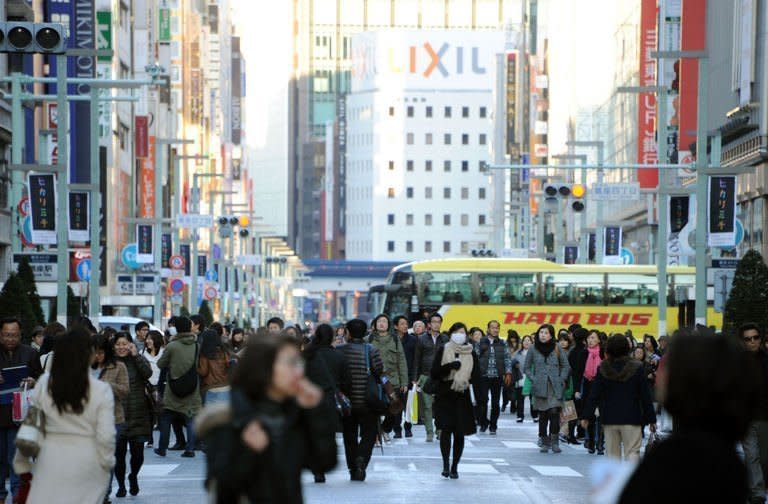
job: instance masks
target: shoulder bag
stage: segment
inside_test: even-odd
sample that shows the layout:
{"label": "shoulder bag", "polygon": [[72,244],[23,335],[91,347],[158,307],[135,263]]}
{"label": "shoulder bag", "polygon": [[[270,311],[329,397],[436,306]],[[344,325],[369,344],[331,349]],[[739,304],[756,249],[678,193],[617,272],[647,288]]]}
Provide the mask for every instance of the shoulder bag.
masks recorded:
{"label": "shoulder bag", "polygon": [[380,379],[372,372],[370,362],[370,344],[364,344],[365,359],[366,365],[367,378],[365,400],[366,405],[374,414],[381,415],[388,413],[390,402],[389,398],[384,391]]}
{"label": "shoulder bag", "polygon": [[45,436],[45,415],[36,405],[30,405],[27,414],[19,428],[15,442],[18,452],[23,456],[29,458],[36,457],[39,453],[42,442]]}
{"label": "shoulder bag", "polygon": [[198,350],[199,348],[197,343],[195,343],[195,347],[194,358],[191,366],[184,374],[177,378],[171,378],[169,372],[168,384],[174,395],[179,398],[184,398],[194,393],[197,388],[199,378],[197,372]]}

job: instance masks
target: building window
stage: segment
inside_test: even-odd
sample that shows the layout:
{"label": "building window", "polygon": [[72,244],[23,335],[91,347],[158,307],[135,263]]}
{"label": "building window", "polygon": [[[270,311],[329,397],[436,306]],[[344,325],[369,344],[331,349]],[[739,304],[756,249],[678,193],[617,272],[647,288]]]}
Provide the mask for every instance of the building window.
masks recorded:
{"label": "building window", "polygon": [[427,253],[431,253],[432,251],[432,242],[430,241],[425,241],[424,248],[424,252]]}
{"label": "building window", "polygon": [[446,253],[450,253],[451,251],[451,245],[450,241],[444,241],[443,244],[443,252]]}
{"label": "building window", "polygon": [[387,244],[387,251],[390,252],[394,252],[395,250],[395,242],[393,241],[388,241]]}
{"label": "building window", "polygon": [[444,199],[450,199],[451,197],[451,188],[449,187],[445,187],[444,190]]}
{"label": "building window", "polygon": [[469,197],[469,188],[467,187],[462,187],[461,190],[461,199],[463,200],[467,200]]}
{"label": "building window", "polygon": [[407,144],[409,145],[413,145],[414,143],[414,134],[412,133],[407,133],[406,138]]}
{"label": "building window", "polygon": [[407,117],[411,118],[414,117],[414,107],[412,106],[408,106],[407,109]]}
{"label": "building window", "polygon": [[393,214],[388,214],[387,218],[388,224],[389,225],[394,225],[395,223],[395,215]]}
{"label": "building window", "polygon": [[486,145],[487,143],[487,135],[485,134],[480,134],[479,137],[479,144],[482,145]]}
{"label": "building window", "polygon": [[395,197],[395,190],[393,187],[389,187],[387,193],[388,191],[388,198],[392,199],[393,198]]}
{"label": "building window", "polygon": [[391,172],[392,171],[395,169],[395,165],[394,161],[391,161],[391,159],[388,163],[388,168]]}
{"label": "building window", "polygon": [[478,217],[478,225],[482,226],[486,224],[486,217],[484,214],[480,214]]}
{"label": "building window", "polygon": [[469,145],[469,135],[467,134],[462,134],[462,144],[465,145]]}
{"label": "building window", "polygon": [[431,172],[432,170],[432,162],[431,160],[427,160],[425,163],[425,171],[427,172]]}
{"label": "building window", "polygon": [[412,199],[413,197],[414,191],[413,187],[407,187],[406,190],[406,198],[408,199]]}
{"label": "building window", "polygon": [[122,150],[127,150],[128,146],[130,131],[128,127],[121,122],[120,122],[118,126],[118,136],[120,148]]}
{"label": "building window", "polygon": [[425,198],[428,199],[432,199],[432,187],[425,187]]}
{"label": "building window", "polygon": [[444,135],[444,144],[446,145],[450,145],[451,143],[451,134],[447,133],[445,134]]}
{"label": "building window", "polygon": [[393,107],[389,107],[388,112],[390,117],[394,117],[395,113],[395,108]]}
{"label": "building window", "polygon": [[425,114],[427,118],[432,118],[433,116],[433,109],[431,106],[427,106],[426,109]]}
{"label": "building window", "polygon": [[461,226],[468,226],[469,224],[469,218],[468,214],[461,214]]}
{"label": "building window", "polygon": [[445,160],[444,163],[444,171],[446,172],[450,172],[451,170],[451,161],[449,160]]}
{"label": "building window", "polygon": [[406,214],[406,225],[408,226],[412,226],[414,221],[413,214]]}
{"label": "building window", "polygon": [[450,106],[446,106],[444,109],[444,117],[446,118],[450,118],[452,113],[451,107]]}
{"label": "building window", "polygon": [[433,141],[433,137],[432,133],[427,133],[425,136],[425,144],[428,145],[432,145]]}
{"label": "building window", "polygon": [[432,215],[430,214],[425,214],[424,218],[424,222],[425,226],[431,226],[432,224]]}
{"label": "building window", "polygon": [[406,241],[406,252],[411,253],[413,252],[413,242],[411,241]]}
{"label": "building window", "polygon": [[485,107],[480,107],[479,112],[479,117],[482,118],[486,118],[487,116],[487,108]]}
{"label": "building window", "polygon": [[478,169],[481,173],[485,171],[486,171],[486,165],[485,161],[481,161],[483,160],[479,161],[478,162]]}
{"label": "building window", "polygon": [[469,161],[464,160],[463,162],[462,160],[461,171],[464,172],[468,172],[469,170]]}
{"label": "building window", "polygon": [[414,161],[412,160],[407,160],[406,163],[406,167],[407,171],[411,172],[414,171]]}
{"label": "building window", "polygon": [[463,254],[468,254],[469,252],[469,242],[465,241],[461,241],[460,244],[460,252]]}
{"label": "building window", "polygon": [[449,214],[444,214],[444,225],[446,226],[450,226],[451,224],[451,215]]}
{"label": "building window", "polygon": [[469,107],[465,107],[467,106],[463,107],[462,108],[462,117],[465,118],[469,118]]}
{"label": "building window", "polygon": [[481,187],[478,191],[478,199],[480,199],[482,200],[486,198],[486,189]]}

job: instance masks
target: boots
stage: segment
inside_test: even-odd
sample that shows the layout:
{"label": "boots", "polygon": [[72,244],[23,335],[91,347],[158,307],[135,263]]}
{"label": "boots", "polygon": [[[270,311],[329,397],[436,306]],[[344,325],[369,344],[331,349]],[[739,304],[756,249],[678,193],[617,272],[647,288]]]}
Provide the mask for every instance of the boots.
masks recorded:
{"label": "boots", "polygon": [[366,465],[364,457],[357,457],[355,460],[355,467],[350,471],[351,481],[365,481],[366,475]]}
{"label": "boots", "polygon": [[561,453],[562,451],[559,447],[559,435],[557,434],[551,434],[550,436],[550,440],[551,448],[553,453]]}
{"label": "boots", "polygon": [[550,438],[546,436],[541,436],[540,439],[540,453],[548,453],[550,446]]}
{"label": "boots", "polygon": [[412,424],[408,422],[405,422],[404,426],[405,434],[405,438],[409,438],[413,437],[412,430]]}

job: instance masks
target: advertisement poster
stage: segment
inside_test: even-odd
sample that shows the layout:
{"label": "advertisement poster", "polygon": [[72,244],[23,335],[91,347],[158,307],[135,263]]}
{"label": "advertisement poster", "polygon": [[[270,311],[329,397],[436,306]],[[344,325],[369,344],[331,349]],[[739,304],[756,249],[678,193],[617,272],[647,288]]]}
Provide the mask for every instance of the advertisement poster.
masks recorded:
{"label": "advertisement poster", "polygon": [[89,231],[89,192],[73,192],[68,193],[68,240],[74,242],[87,242],[90,240]]}
{"label": "advertisement poster", "polygon": [[564,264],[576,264],[578,259],[579,251],[578,246],[575,245],[571,246],[564,246]]}
{"label": "advertisement poster", "polygon": [[54,174],[30,173],[28,175],[28,185],[30,206],[31,228],[31,243],[37,245],[53,245],[57,244],[56,217],[56,203],[55,180]]}
{"label": "advertisement poster", "polygon": [[142,264],[153,263],[153,226],[148,224],[138,224],[136,227],[136,233],[137,249],[136,261]]}
{"label": "advertisement poster", "polygon": [[736,245],[736,176],[713,176],[709,178],[708,193],[708,245],[712,247],[731,247]]}
{"label": "advertisement poster", "polygon": [[618,226],[608,226],[604,228],[603,253],[603,264],[624,264],[621,258],[622,238],[622,228]]}

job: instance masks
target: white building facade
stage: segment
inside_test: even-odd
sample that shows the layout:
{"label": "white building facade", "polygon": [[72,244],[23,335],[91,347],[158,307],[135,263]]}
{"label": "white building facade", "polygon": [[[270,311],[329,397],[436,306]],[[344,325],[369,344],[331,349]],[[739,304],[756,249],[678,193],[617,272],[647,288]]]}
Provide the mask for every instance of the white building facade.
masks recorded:
{"label": "white building facade", "polygon": [[385,261],[467,256],[475,249],[485,249],[491,241],[492,194],[491,177],[481,167],[491,159],[493,132],[492,112],[495,77],[494,54],[503,50],[503,34],[496,32],[414,31],[394,30],[355,35],[352,43],[353,59],[352,92],[347,98],[347,159],[346,198],[347,260]]}

